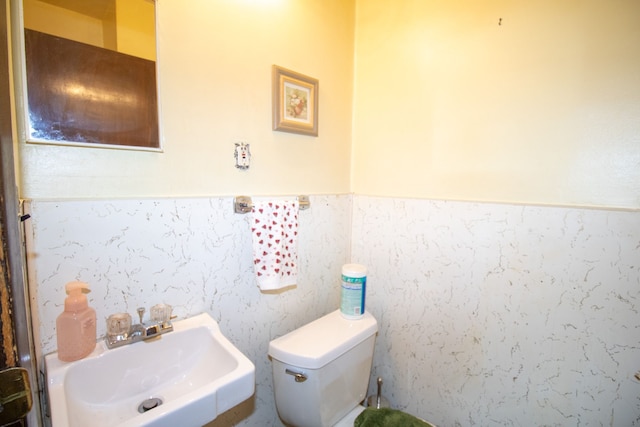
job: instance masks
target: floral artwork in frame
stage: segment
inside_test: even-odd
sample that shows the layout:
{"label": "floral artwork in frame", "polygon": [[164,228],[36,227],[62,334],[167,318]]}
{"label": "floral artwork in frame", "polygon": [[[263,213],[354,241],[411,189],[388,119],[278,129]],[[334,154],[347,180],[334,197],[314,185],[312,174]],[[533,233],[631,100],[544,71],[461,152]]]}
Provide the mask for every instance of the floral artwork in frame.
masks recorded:
{"label": "floral artwork in frame", "polygon": [[273,130],[295,133],[313,136],[318,136],[318,80],[290,70],[274,65],[272,73],[273,85]]}

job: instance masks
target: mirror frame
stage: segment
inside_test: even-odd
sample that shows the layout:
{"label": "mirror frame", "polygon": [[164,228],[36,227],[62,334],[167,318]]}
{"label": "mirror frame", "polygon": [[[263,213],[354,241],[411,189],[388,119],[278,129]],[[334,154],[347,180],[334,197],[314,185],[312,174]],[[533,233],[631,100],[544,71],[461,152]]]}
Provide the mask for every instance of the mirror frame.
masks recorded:
{"label": "mirror frame", "polygon": [[159,69],[158,64],[158,4],[158,0],[151,0],[154,4],[156,64],[155,70],[156,76],[156,92],[158,123],[158,139],[159,147],[148,147],[114,144],[42,139],[32,137],[30,133],[30,118],[28,96],[26,61],[24,15],[23,0],[10,0],[12,50],[14,90],[15,96],[17,129],[19,141],[29,144],[62,146],[142,151],[163,153],[164,140],[163,136],[161,106]]}

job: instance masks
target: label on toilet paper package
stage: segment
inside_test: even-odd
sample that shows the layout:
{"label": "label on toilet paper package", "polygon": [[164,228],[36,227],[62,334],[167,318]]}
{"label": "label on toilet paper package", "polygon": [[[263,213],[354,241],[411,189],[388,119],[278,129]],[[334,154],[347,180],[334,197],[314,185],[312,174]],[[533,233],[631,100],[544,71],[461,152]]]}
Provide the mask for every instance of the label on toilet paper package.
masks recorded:
{"label": "label on toilet paper package", "polygon": [[341,296],[341,306],[340,308],[342,316],[348,319],[354,319],[361,318],[364,314],[365,309],[366,277],[351,277],[342,275]]}

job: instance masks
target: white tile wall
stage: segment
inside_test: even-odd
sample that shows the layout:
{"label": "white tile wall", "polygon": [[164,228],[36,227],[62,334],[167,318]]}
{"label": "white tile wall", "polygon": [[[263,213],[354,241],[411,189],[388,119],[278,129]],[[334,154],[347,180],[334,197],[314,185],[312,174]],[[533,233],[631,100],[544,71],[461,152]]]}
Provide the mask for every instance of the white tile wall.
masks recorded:
{"label": "white tile wall", "polygon": [[65,282],[73,280],[86,281],[92,286],[89,302],[97,311],[99,335],[105,335],[105,319],[110,313],[127,311],[136,319],[136,307],[148,307],[161,302],[170,303],[180,318],[207,311],[218,321],[223,332],[256,366],[256,398],[218,418],[212,425],[278,425],[273,396],[270,363],[267,356],[268,341],[338,308],[341,265],[348,261],[351,196],[312,196],[310,209],[299,214],[299,282],[297,288],[278,294],[261,294],[254,280],[248,215],[233,214],[233,198],[72,201],[30,201],[27,206],[31,213],[28,249],[31,287],[37,293],[34,297],[42,352],[47,353],[56,350],[55,319],[63,308]]}
{"label": "white tile wall", "polygon": [[233,214],[231,198],[70,201],[34,201],[29,204],[32,216],[28,247],[30,277],[43,352],[55,350],[55,318],[62,309],[65,282],[78,279],[91,283],[90,302],[98,311],[99,334],[103,333],[107,314],[168,301],[180,318],[206,310],[218,320],[224,333],[257,365],[255,398],[223,415],[210,426],[277,426],[267,345],[270,340],[338,307],[340,266],[347,261],[361,262],[369,267],[367,306],[380,322],[370,391],[378,374],[384,378],[383,391],[393,405],[443,426],[640,426],[640,382],[633,377],[640,368],[640,213],[616,211],[400,199],[354,196],[352,217],[351,196],[311,196],[312,209],[300,214],[300,279],[298,288],[278,295],[261,294],[253,281],[248,216]]}
{"label": "white tile wall", "polygon": [[377,375],[383,376],[383,390],[393,405],[443,426],[640,426],[640,382],[633,377],[640,368],[640,212],[633,212],[453,202],[354,197],[353,260],[369,265],[367,306],[380,323],[370,390]]}

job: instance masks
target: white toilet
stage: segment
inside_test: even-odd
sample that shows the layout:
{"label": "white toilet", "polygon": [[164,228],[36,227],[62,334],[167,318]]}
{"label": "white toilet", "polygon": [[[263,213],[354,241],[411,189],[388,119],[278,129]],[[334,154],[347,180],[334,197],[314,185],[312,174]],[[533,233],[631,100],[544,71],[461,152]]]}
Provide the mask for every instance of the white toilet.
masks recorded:
{"label": "white toilet", "polygon": [[373,356],[374,343],[377,330],[377,320],[366,311],[362,319],[354,320],[346,320],[337,310],[270,342],[268,353],[272,361],[275,399],[278,413],[282,421],[287,425],[298,427],[311,427],[352,426],[355,419],[364,408],[360,404],[366,396]]}

